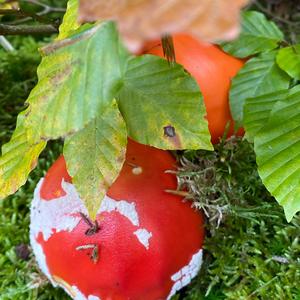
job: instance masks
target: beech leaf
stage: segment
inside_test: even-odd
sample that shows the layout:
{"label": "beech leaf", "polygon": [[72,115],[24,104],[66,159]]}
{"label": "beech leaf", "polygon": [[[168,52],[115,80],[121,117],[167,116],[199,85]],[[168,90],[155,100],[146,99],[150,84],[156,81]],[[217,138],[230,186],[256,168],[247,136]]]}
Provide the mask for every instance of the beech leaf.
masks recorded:
{"label": "beech leaf", "polygon": [[79,17],[80,21],[91,21],[107,19],[117,20],[120,33],[129,49],[133,51],[137,51],[145,40],[155,39],[165,34],[171,34],[177,32],[183,32],[191,34],[203,40],[214,41],[221,39],[225,40],[234,38],[239,33],[239,16],[240,10],[249,0],[192,0],[188,1],[176,0],[109,0],[80,0],[79,11]]}
{"label": "beech leaf", "polygon": [[253,139],[258,131],[265,126],[268,120],[273,107],[277,102],[282,100],[286,98],[288,94],[289,90],[285,89],[286,90],[278,91],[251,98],[249,98],[245,101],[244,112],[244,127],[246,131],[246,137],[249,141],[253,141]]}
{"label": "beech leaf", "polygon": [[80,25],[77,20],[78,18],[78,7],[79,5],[78,0],[69,0],[67,4],[67,9],[65,14],[64,15],[62,23],[59,28],[59,34],[57,38],[57,40],[61,40],[66,38],[70,36],[74,31],[80,27]]}
{"label": "beech leaf", "polygon": [[279,67],[292,77],[298,80],[300,80],[300,44],[296,45],[293,45],[293,46],[280,49],[276,58],[277,64],[278,62]]}
{"label": "beech leaf", "polygon": [[107,190],[115,180],[119,173],[125,160],[125,156],[127,140],[126,126],[114,99],[112,104],[107,106],[102,113],[89,123],[85,128],[65,139],[64,152],[68,171],[72,177],[72,181],[78,191],[81,198],[85,204],[91,218],[95,219],[98,210],[105,195]]}
{"label": "beech leaf", "polygon": [[118,97],[120,110],[125,120],[127,127],[129,136],[141,143],[146,144],[163,149],[202,149],[213,150],[210,140],[207,121],[204,116],[206,112],[202,96],[197,83],[189,74],[185,72],[182,66],[178,64],[170,65],[165,59],[151,55],[143,55],[129,60],[127,70],[124,76],[124,84]]}
{"label": "beech leaf", "polygon": [[122,78],[128,55],[120,43],[114,23],[109,21],[75,34],[66,39],[55,42],[43,49],[46,54],[38,68],[38,83],[31,92],[27,101],[29,108],[25,122],[30,140],[35,141],[42,139],[48,140],[66,136],[81,129],[100,113],[105,106],[112,100],[122,85]]}
{"label": "beech leaf", "polygon": [[2,150],[2,155],[0,158],[0,199],[5,197],[16,192],[22,185],[24,185],[30,172],[35,168],[37,161],[39,155],[46,146],[46,142],[42,141],[36,144],[33,144],[28,141],[26,129],[24,126],[24,118],[26,111],[19,113],[17,121],[17,125],[15,130],[9,142],[3,145]]}
{"label": "beech leaf", "polygon": [[[0,0],[0,9],[19,9],[19,5],[18,1],[12,1]],[[0,17],[1,19],[1,14]]]}
{"label": "beech leaf", "polygon": [[254,139],[254,147],[257,157],[258,171],[263,182],[266,187],[279,203],[283,206],[287,220],[290,221],[297,212],[300,211],[300,120],[300,84],[291,89],[288,96],[284,100],[276,102],[270,114],[270,117],[267,123],[256,135]]}
{"label": "beech leaf", "polygon": [[266,16],[260,12],[252,11],[247,11],[242,13],[242,28],[241,33],[237,39],[231,42],[225,43],[223,45],[223,50],[229,53],[234,56],[243,58],[245,57],[277,48],[279,43],[285,38],[283,34],[274,22],[267,20]]}
{"label": "beech leaf", "polygon": [[277,51],[273,51],[264,53],[247,61],[243,67],[234,78],[233,78],[229,96],[230,100],[230,107],[232,115],[237,124],[239,125],[243,124],[243,108],[247,98],[251,98],[278,91],[283,90],[288,88],[290,81],[290,77],[278,67],[275,60]]}

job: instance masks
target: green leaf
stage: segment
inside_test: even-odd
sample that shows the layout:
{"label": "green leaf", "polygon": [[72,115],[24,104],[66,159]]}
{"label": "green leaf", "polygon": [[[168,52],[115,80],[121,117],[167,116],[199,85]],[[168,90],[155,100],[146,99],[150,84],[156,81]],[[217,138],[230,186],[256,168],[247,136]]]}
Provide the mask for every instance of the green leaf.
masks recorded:
{"label": "green leaf", "polygon": [[32,91],[27,101],[30,105],[26,122],[29,137],[31,141],[38,141],[42,139],[54,139],[68,135],[81,129],[97,116],[114,97],[122,85],[123,71],[126,65],[128,54],[121,45],[114,23],[106,22],[74,35],[67,39],[54,43],[43,49],[47,56],[43,58],[38,70],[39,81],[37,85]]}
{"label": "green leaf", "polygon": [[279,66],[279,67],[292,77],[298,80],[300,80],[300,44],[280,49],[276,59]]}
{"label": "green leaf", "polygon": [[37,161],[39,155],[46,146],[46,142],[40,142],[34,145],[29,142],[27,138],[26,128],[24,126],[24,118],[26,111],[20,113],[18,117],[16,129],[15,130],[10,141],[2,147],[2,155],[0,158],[0,198],[3,198],[9,195],[14,193],[23,185],[24,185],[31,170],[35,168]]}
{"label": "green leaf", "polygon": [[269,191],[284,208],[285,214],[288,221],[291,221],[292,217],[300,210],[300,84],[291,90],[288,97],[284,100],[280,101],[275,104],[271,113],[270,118],[266,126],[261,129],[254,139],[255,150],[257,157],[258,170],[263,182]]}
{"label": "green leaf", "polygon": [[253,58],[249,60],[233,79],[229,95],[231,112],[235,121],[240,125],[243,123],[243,108],[246,99],[286,89],[288,88],[290,81],[290,77],[277,66],[275,59],[277,51],[273,51],[262,54],[258,57]]}
{"label": "green leaf", "polygon": [[80,25],[77,21],[78,15],[79,1],[77,0],[69,0],[67,5],[67,9],[65,14],[63,18],[63,21],[59,28],[59,34],[57,38],[57,40],[61,40],[66,38],[68,37],[76,30],[80,27]]}
{"label": "green leaf", "polygon": [[243,58],[245,57],[277,48],[279,42],[283,41],[284,37],[283,33],[279,29],[274,22],[267,20],[264,14],[254,11],[247,11],[242,13],[242,17],[241,32],[239,38],[233,41],[222,45],[223,50],[237,57]]}
{"label": "green leaf", "polygon": [[266,94],[252,98],[248,98],[245,103],[244,110],[244,127],[246,131],[246,137],[249,141],[253,141],[253,139],[258,131],[266,124],[269,118],[270,113],[275,103],[282,100],[286,98],[288,94],[288,89],[272,93]]}
{"label": "green leaf", "polygon": [[193,78],[185,72],[181,65],[170,66],[166,60],[152,55],[145,55],[130,59],[124,81],[124,85],[118,97],[119,106],[127,126],[129,136],[141,143],[151,145],[163,149],[205,149],[212,150],[207,122],[204,117],[205,113],[205,109],[199,87]]}
{"label": "green leaf", "polygon": [[95,219],[98,210],[107,190],[115,180],[119,173],[125,160],[125,156],[127,140],[126,126],[114,99],[112,104],[107,106],[100,115],[89,123],[87,127],[65,139],[64,152],[68,170],[72,177],[72,181],[76,187],[89,212],[90,217]]}

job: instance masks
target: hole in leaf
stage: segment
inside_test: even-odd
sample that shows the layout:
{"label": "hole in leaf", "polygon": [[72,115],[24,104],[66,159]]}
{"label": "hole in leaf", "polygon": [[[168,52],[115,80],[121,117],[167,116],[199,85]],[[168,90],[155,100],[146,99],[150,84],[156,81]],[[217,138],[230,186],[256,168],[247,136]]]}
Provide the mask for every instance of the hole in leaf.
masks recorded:
{"label": "hole in leaf", "polygon": [[169,125],[170,126],[165,126],[164,129],[164,135],[168,137],[175,137],[176,133],[175,134],[175,129],[174,127]]}

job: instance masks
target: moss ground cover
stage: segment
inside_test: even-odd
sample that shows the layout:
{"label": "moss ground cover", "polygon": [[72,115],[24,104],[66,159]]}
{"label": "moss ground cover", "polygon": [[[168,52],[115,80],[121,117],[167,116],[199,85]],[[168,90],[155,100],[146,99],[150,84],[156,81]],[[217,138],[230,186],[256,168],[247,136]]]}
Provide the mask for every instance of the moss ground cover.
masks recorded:
{"label": "moss ground cover", "polygon": [[[28,259],[24,260],[24,252],[29,242],[28,229],[29,231],[29,207],[35,185],[61,151],[60,143],[50,144],[43,153],[38,166],[31,175],[28,183],[14,195],[0,202],[0,208],[1,212],[0,221],[0,300],[11,299],[69,299],[63,292],[57,289],[51,289],[44,277],[39,272],[35,265],[33,258],[30,253]],[[22,38],[17,37],[12,40],[13,45],[17,50],[13,52],[6,52],[0,48],[0,80],[1,84],[0,95],[0,143],[2,144],[8,141],[15,126],[16,117],[19,111],[24,110],[24,100],[36,82],[36,69],[40,59],[37,49],[43,44],[30,37]],[[24,245],[22,251],[16,251],[16,247]]]}
{"label": "moss ground cover", "polygon": [[223,144],[219,144],[214,153],[210,153],[202,151],[194,152],[186,152],[181,160],[183,165],[178,175],[180,184],[188,189],[192,195],[194,206],[204,209],[210,217],[207,223],[207,235],[205,243],[206,253],[202,270],[198,277],[185,293],[184,299],[300,299],[300,262],[299,258],[300,250],[299,236],[300,230],[300,215],[296,216],[290,224],[286,222],[282,209],[269,194],[262,184],[257,174],[254,153],[250,144],[239,139],[233,139]]}

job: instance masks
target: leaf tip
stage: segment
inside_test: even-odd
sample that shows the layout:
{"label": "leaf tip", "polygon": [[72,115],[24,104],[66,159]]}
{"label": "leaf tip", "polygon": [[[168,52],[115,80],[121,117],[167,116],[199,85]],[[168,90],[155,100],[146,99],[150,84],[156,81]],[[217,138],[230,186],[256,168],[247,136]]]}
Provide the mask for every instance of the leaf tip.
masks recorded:
{"label": "leaf tip", "polygon": [[284,211],[287,222],[290,223],[297,212],[298,211],[293,211],[289,208],[284,207]]}

